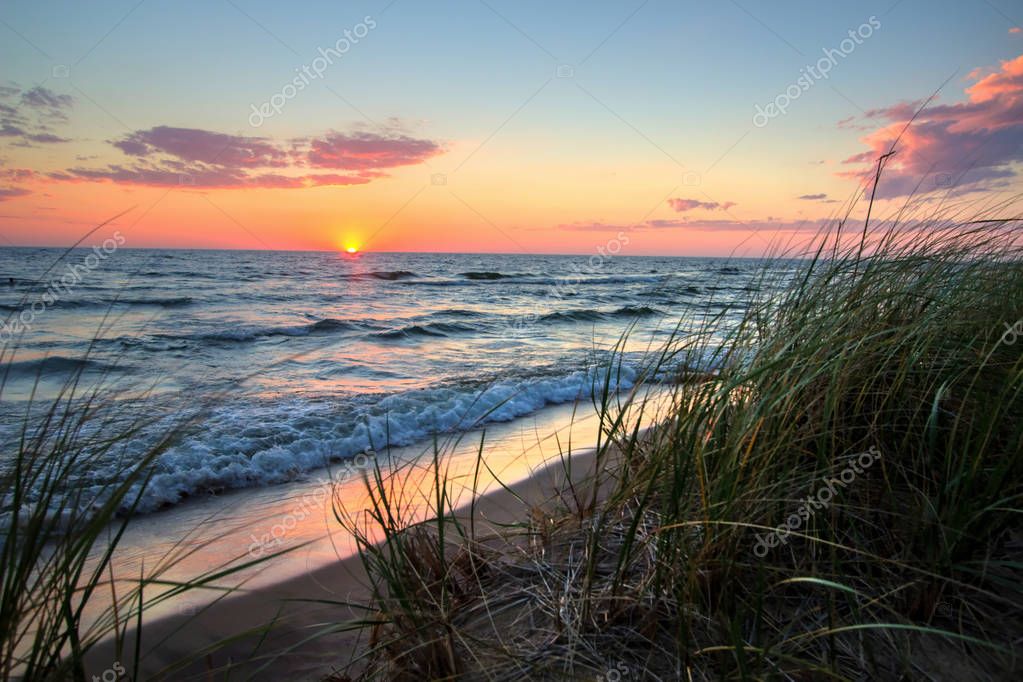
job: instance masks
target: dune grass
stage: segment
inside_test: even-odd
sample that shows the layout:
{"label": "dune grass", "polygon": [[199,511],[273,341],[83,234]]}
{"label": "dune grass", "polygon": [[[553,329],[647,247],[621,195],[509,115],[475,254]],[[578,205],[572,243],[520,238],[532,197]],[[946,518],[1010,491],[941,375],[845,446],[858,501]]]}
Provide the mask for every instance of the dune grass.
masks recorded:
{"label": "dune grass", "polygon": [[720,317],[703,320],[698,333],[678,337],[650,362],[648,379],[677,371],[670,415],[649,431],[640,428],[641,388],[624,397],[595,385],[596,407],[603,425],[592,481],[564,490],[557,503],[523,511],[522,524],[482,531],[472,509],[457,511],[440,455],[434,458],[435,494],[431,519],[412,518],[381,471],[370,481],[372,524],[384,530],[381,542],[339,504],[338,517],[357,536],[373,594],[364,651],[344,674],[387,680],[484,679],[788,679],[1020,679],[1023,630],[1023,456],[1023,343],[1003,335],[1023,314],[1023,266],[1018,221],[1003,219],[1007,205],[965,209],[924,202],[873,226],[840,222],[814,243],[784,282],[764,278],[739,323],[723,330]]}
{"label": "dune grass", "polygon": [[166,446],[166,442],[157,443],[142,457],[126,463],[127,477],[121,482],[97,481],[90,487],[74,484],[90,480],[90,469],[105,457],[115,456],[135,436],[146,421],[140,418],[113,431],[104,413],[104,390],[80,388],[81,372],[76,372],[45,406],[31,400],[17,443],[7,443],[0,483],[4,492],[0,552],[0,637],[3,664],[0,680],[85,679],[84,657],[102,638],[122,632],[141,612],[141,590],[111,595],[111,606],[91,620],[85,611],[98,590],[116,590],[114,582],[109,579],[110,559],[145,484],[154,459]]}
{"label": "dune grass", "polygon": [[[16,441],[5,443],[0,475],[0,680],[51,681],[102,679],[137,679],[142,666],[141,636],[145,617],[153,608],[195,590],[210,589],[223,596],[233,590],[219,585],[225,578],[288,551],[217,567],[183,581],[167,577],[177,563],[201,549],[186,534],[137,576],[118,575],[115,566],[119,543],[155,472],[154,465],[162,453],[199,424],[205,402],[174,415],[152,404],[150,392],[120,385],[106,375],[84,379],[85,361],[46,400],[37,397],[38,375]],[[120,476],[114,481],[97,472],[109,471],[112,461],[118,463]],[[10,368],[15,349],[5,347],[0,358]],[[0,398],[7,385],[7,370],[0,372]],[[110,660],[99,658],[98,649]],[[267,630],[273,623],[258,626]]]}

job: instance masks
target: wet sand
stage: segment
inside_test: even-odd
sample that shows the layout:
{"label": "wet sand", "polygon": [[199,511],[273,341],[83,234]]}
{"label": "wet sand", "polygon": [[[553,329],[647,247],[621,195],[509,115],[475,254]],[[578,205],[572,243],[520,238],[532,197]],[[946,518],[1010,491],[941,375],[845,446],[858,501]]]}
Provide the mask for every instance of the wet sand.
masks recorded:
{"label": "wet sand", "polygon": [[[367,578],[351,535],[333,518],[332,504],[315,493],[317,486],[305,482],[284,496],[277,488],[261,492],[275,500],[255,527],[251,514],[237,514],[239,507],[252,506],[250,498],[214,502],[181,512],[176,524],[205,520],[204,531],[216,530],[208,547],[197,540],[198,549],[171,572],[195,574],[200,563],[206,569],[259,557],[263,550],[251,542],[283,526],[281,518],[302,516],[280,541],[265,552],[292,551],[218,583],[230,587],[189,592],[150,613],[143,629],[141,674],[135,679],[208,679],[209,672],[230,669],[237,679],[321,679],[345,665],[365,644],[366,633],[342,632],[343,624],[368,615],[349,604],[367,603]],[[592,412],[592,405],[555,408],[541,420],[523,420],[487,430],[483,459],[494,475],[483,469],[475,509],[477,532],[484,536],[499,524],[527,519],[531,507],[551,503],[570,481],[577,484],[593,477],[595,462],[592,448],[598,440],[598,419],[580,415]],[[481,434],[473,431],[449,446],[441,460],[457,507],[467,516]],[[421,453],[418,458],[405,460],[395,475],[407,510],[423,519],[429,514],[433,479],[431,452]],[[365,482],[354,475],[334,489],[346,509],[357,513],[368,505]],[[118,662],[129,668],[132,656],[105,644],[94,652],[89,672],[98,675]],[[158,538],[160,515],[143,518],[136,532],[136,543]],[[132,575],[132,560],[118,566],[118,575]],[[133,652],[134,641],[130,635],[124,652]]]}

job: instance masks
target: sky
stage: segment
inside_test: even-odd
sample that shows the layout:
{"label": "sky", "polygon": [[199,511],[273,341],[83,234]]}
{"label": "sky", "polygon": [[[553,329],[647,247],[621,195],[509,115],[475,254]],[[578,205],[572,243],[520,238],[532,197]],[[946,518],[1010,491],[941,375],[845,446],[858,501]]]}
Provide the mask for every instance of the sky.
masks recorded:
{"label": "sky", "polygon": [[594,254],[612,244],[631,255],[761,255],[777,244],[799,242],[848,208],[869,184],[878,158],[903,134],[877,190],[879,211],[895,211],[913,192],[981,199],[1019,193],[1023,139],[1023,2],[1003,0],[891,0],[854,3],[644,0],[464,0],[282,3],[265,0],[97,0],[88,3],[5,0],[0,6],[0,245],[70,246],[99,224],[93,240],[119,229],[128,247]]}

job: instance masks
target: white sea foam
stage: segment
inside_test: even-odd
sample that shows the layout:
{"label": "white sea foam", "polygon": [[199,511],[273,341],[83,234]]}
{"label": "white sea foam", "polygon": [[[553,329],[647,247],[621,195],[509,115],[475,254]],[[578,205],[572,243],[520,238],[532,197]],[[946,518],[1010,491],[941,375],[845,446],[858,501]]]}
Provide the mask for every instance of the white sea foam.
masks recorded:
{"label": "white sea foam", "polygon": [[[551,405],[587,398],[603,389],[604,373],[579,371],[562,376],[501,381],[483,389],[438,388],[390,395],[369,408],[341,412],[325,403],[288,400],[265,406],[238,404],[222,408],[204,420],[201,432],[188,437],[162,455],[138,508],[143,512],[179,502],[182,498],[211,491],[285,482],[310,471],[364,452],[414,444],[428,438],[432,434],[462,431],[488,423],[509,421]],[[638,376],[634,368],[625,366],[612,372],[610,390],[625,390],[632,387]],[[96,472],[102,477],[119,475],[113,464],[109,472]]]}

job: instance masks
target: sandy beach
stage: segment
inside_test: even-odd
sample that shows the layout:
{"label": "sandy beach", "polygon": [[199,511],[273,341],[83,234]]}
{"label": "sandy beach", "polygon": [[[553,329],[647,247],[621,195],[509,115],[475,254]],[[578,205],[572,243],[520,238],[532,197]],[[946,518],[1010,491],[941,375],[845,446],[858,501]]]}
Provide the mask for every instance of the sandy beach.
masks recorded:
{"label": "sandy beach", "polygon": [[[358,557],[352,556],[286,581],[223,596],[195,613],[169,616],[145,625],[143,641],[143,679],[206,679],[210,669],[221,673],[228,669],[245,680],[257,673],[261,679],[322,679],[344,664],[367,643],[351,633],[316,634],[366,615],[363,611],[348,607],[345,603],[366,603],[369,597],[365,572]],[[592,450],[583,450],[562,461],[559,456],[532,475],[505,488],[501,487],[482,496],[475,504],[477,529],[483,536],[501,525],[526,520],[532,507],[545,507],[555,501],[567,482],[581,483],[593,476],[595,461]],[[108,646],[95,650],[92,669],[98,672],[110,668],[119,656]],[[182,661],[191,661],[181,669],[174,667]],[[129,636],[126,651],[135,645]],[[208,655],[196,656],[216,646]],[[461,509],[467,519],[469,510]]]}
{"label": "sandy beach", "polygon": [[[199,527],[208,535],[187,535],[193,554],[182,555],[163,579],[187,580],[215,565],[227,567],[255,561],[256,566],[218,581],[208,589],[192,590],[149,610],[143,630],[142,679],[205,679],[210,670],[231,670],[243,676],[296,674],[299,679],[322,679],[363,650],[367,642],[348,632],[317,634],[366,616],[367,612],[350,606],[369,602],[366,575],[353,538],[334,517],[334,504],[357,514],[369,504],[363,470],[325,486],[323,476],[308,482],[239,493],[136,519],[129,527],[121,551],[132,560],[118,563],[117,574],[125,578],[160,558],[159,547],[174,548],[182,541],[170,535],[155,543],[162,529]],[[477,471],[477,454],[483,431],[479,430],[442,440],[441,464],[460,519],[469,520],[469,504],[478,493],[474,506],[477,533],[482,537],[497,533],[503,524],[527,522],[533,509],[556,507],[569,482],[577,486],[594,478],[599,424],[591,404],[556,406],[527,419],[488,428],[482,468]],[[430,449],[417,446],[392,452],[385,469],[393,490],[400,491],[408,517],[427,518],[436,489]],[[654,424],[670,403],[671,391],[651,390],[645,405],[644,422]],[[90,669],[104,671],[123,658],[108,644],[93,652]],[[249,539],[274,537],[283,519],[297,522],[275,542],[254,546]],[[123,651],[131,651],[135,641],[130,634]]]}

